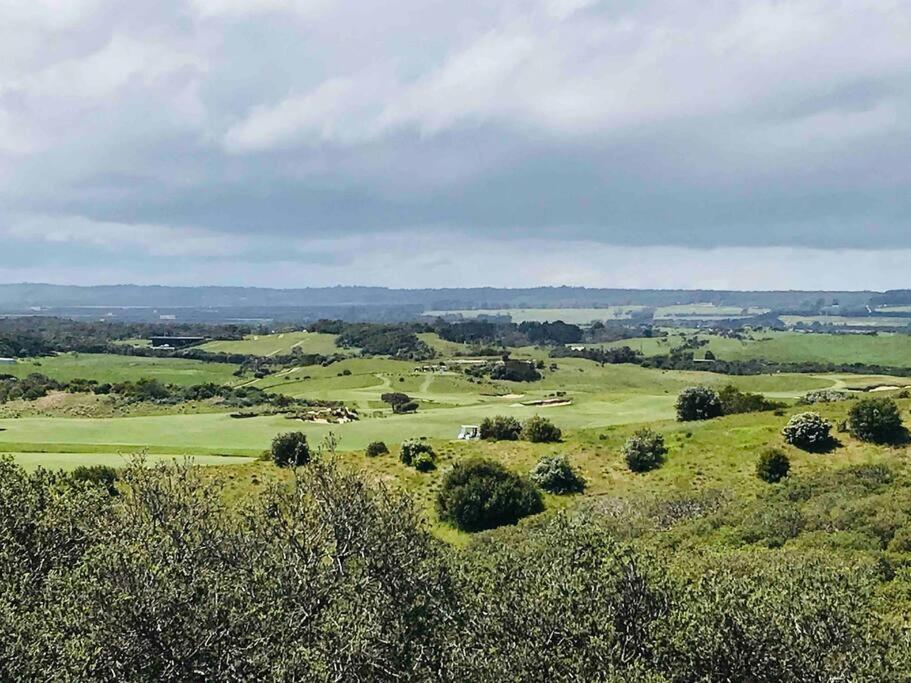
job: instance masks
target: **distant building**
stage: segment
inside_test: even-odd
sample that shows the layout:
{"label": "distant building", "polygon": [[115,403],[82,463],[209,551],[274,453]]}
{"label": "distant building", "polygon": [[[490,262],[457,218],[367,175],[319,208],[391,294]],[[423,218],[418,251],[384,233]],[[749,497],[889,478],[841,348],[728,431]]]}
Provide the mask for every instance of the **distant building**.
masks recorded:
{"label": "distant building", "polygon": [[0,358],[0,365],[13,365],[17,363],[17,360],[14,358],[10,358],[2,357],[4,358]]}
{"label": "distant building", "polygon": [[152,348],[184,348],[200,344],[206,341],[206,337],[172,336],[154,336],[149,338]]}

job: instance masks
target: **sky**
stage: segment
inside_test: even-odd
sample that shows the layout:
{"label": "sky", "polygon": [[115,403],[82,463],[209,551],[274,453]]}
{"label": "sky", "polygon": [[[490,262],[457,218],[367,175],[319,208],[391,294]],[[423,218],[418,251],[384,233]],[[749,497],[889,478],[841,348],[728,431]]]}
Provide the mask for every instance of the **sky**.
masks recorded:
{"label": "sky", "polygon": [[881,289],[911,287],[911,3],[906,0],[381,0],[155,0],[0,0],[0,282],[211,284],[291,287],[354,284],[417,287],[579,285],[607,287],[753,289]]}

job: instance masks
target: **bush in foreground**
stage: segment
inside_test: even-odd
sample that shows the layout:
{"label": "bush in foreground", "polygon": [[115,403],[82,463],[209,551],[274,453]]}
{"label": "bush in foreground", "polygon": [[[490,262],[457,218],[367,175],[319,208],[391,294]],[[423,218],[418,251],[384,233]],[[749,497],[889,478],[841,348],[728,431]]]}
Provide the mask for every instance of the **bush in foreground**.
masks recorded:
{"label": "bush in foreground", "polygon": [[548,443],[559,442],[562,437],[562,431],[549,420],[536,415],[526,421],[522,430],[522,435],[525,440],[536,443]]}
{"label": "bush in foreground", "polygon": [[566,455],[552,455],[542,457],[531,471],[530,478],[534,483],[544,490],[559,495],[579,493],[585,489],[585,479],[571,465]]}
{"label": "bush in foreground", "polygon": [[306,435],[301,432],[288,432],[276,436],[273,440],[270,452],[273,462],[280,467],[295,467],[304,465],[310,462],[311,455]]}
{"label": "bush in foreground", "polygon": [[516,418],[505,416],[496,416],[492,418],[489,417],[484,419],[479,426],[480,438],[486,440],[497,440],[514,441],[519,439],[522,431],[522,426]]}
{"label": "bush in foreground", "polygon": [[627,441],[622,450],[629,469],[634,472],[645,472],[658,468],[664,462],[664,458],[668,451],[663,436],[646,427],[635,432]]}
{"label": "bush in foreground", "polygon": [[531,482],[492,460],[476,458],[456,463],[446,475],[436,501],[437,514],[441,520],[452,524],[462,531],[475,532],[515,523],[522,518],[542,511],[544,507],[540,493]]}
{"label": "bush in foreground", "polygon": [[386,444],[382,440],[369,443],[366,449],[366,457],[376,457],[388,454],[389,450]]}
{"label": "bush in foreground", "polygon": [[686,388],[679,394],[676,404],[677,417],[678,421],[693,421],[711,419],[723,415],[723,407],[718,393],[713,389],[702,386]]}
{"label": "bush in foreground", "polygon": [[781,449],[771,448],[764,451],[759,457],[756,468],[756,473],[758,478],[768,483],[776,483],[780,481],[788,475],[790,468],[790,463],[786,454]]}
{"label": "bush in foreground", "polygon": [[96,465],[94,466],[78,466],[69,475],[70,479],[75,482],[88,483],[99,487],[105,490],[111,495],[117,495],[116,483],[118,479],[118,475],[117,470],[112,467],[103,465]]}
{"label": "bush in foreground", "polygon": [[886,443],[896,440],[903,432],[902,419],[897,405],[892,398],[865,398],[853,405],[848,415],[848,426],[851,433],[860,440],[877,443]]}
{"label": "bush in foreground", "polygon": [[810,412],[804,412],[793,416],[782,430],[782,435],[787,443],[803,450],[817,450],[825,448],[831,444],[831,431],[832,425],[821,417],[818,413]]}

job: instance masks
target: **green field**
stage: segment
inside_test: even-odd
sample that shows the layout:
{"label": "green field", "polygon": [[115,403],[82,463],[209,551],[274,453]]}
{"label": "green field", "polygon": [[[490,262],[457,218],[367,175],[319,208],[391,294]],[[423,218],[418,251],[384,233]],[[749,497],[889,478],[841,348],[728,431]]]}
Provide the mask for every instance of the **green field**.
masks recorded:
{"label": "green field", "polygon": [[153,378],[165,383],[191,385],[211,382],[221,384],[229,384],[237,380],[233,375],[238,366],[225,363],[212,363],[187,359],[126,356],[107,354],[66,353],[50,357],[23,359],[13,365],[0,367],[0,373],[24,377],[32,373],[39,373],[60,381],[70,381],[74,379],[92,379],[102,382],[134,381],[143,378]]}
{"label": "green field", "polygon": [[203,350],[215,353],[225,353],[248,354],[262,356],[286,355],[297,349],[302,354],[313,354],[330,355],[341,351],[335,344],[336,335],[300,331],[265,335],[252,335],[238,341],[215,341],[204,344],[199,347]]}

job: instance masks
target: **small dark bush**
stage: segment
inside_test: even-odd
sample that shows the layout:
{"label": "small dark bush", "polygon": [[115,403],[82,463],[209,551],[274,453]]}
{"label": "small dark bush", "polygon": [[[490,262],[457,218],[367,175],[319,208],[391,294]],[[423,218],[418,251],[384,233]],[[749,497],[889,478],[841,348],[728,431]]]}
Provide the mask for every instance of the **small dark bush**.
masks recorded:
{"label": "small dark bush", "polygon": [[785,404],[768,400],[761,394],[744,392],[731,385],[727,385],[717,393],[722,406],[722,414],[727,415],[738,414],[782,409]]}
{"label": "small dark bush", "polygon": [[717,391],[706,387],[698,386],[685,389],[679,394],[676,404],[677,416],[678,421],[691,421],[711,419],[723,415],[723,407]]}
{"label": "small dark bush", "polygon": [[415,469],[420,472],[428,472],[436,469],[435,456],[432,450],[418,453],[414,456],[412,463]]}
{"label": "small dark bush", "polygon": [[522,430],[522,435],[525,440],[536,443],[551,443],[560,441],[562,437],[562,431],[547,419],[539,416],[534,416],[526,421]]}
{"label": "small dark bush", "polygon": [[768,483],[774,483],[778,482],[788,475],[790,464],[788,457],[781,449],[771,448],[764,451],[760,456],[758,460],[756,469],[757,477]]}
{"label": "small dark bush", "polygon": [[898,406],[892,398],[864,398],[851,407],[848,418],[849,431],[857,438],[863,441],[878,443],[886,443],[896,440],[903,432],[902,421]]}
{"label": "small dark bush", "polygon": [[553,455],[541,458],[530,473],[531,480],[542,489],[555,494],[561,495],[582,492],[585,487],[585,480],[571,465],[566,455]]}
{"label": "small dark bush", "polygon": [[544,506],[540,493],[531,482],[493,461],[478,458],[459,462],[446,474],[436,502],[437,513],[441,520],[452,524],[462,531],[473,532],[516,523],[519,519],[542,511]]}
{"label": "small dark bush", "polygon": [[664,461],[664,456],[668,453],[663,436],[648,428],[644,428],[637,431],[628,439],[623,449],[623,453],[630,470],[634,472],[645,472],[658,468]]}
{"label": "small dark bush", "polygon": [[407,466],[413,466],[416,458],[419,454],[426,453],[431,455],[431,457],[436,457],[433,449],[429,444],[418,441],[408,441],[402,444],[400,451],[400,461]]}
{"label": "small dark bush", "polygon": [[369,443],[366,449],[366,453],[367,457],[376,457],[388,454],[389,450],[385,443],[381,441],[377,441]]}
{"label": "small dark bush", "polygon": [[831,424],[823,419],[818,413],[807,412],[793,416],[782,430],[782,434],[787,443],[805,450],[815,450],[824,448],[831,443]]}
{"label": "small dark bush", "polygon": [[101,465],[93,466],[78,466],[69,475],[72,481],[76,482],[87,483],[98,486],[104,489],[111,495],[117,495],[116,482],[119,478],[117,472],[113,467]]}
{"label": "small dark bush", "polygon": [[487,440],[500,440],[511,441],[518,440],[522,431],[522,426],[516,418],[504,416],[496,416],[492,418],[485,418],[481,423],[479,429],[481,438]]}
{"label": "small dark bush", "polygon": [[273,462],[280,467],[293,467],[305,465],[310,461],[310,452],[306,435],[301,432],[290,432],[277,435],[273,440],[271,448],[271,454]]}

